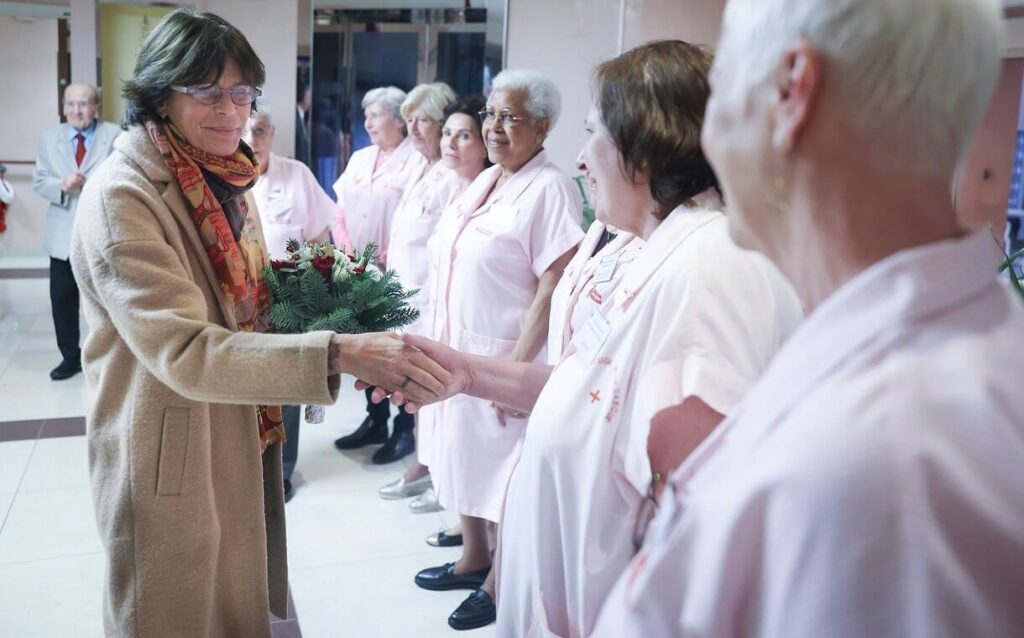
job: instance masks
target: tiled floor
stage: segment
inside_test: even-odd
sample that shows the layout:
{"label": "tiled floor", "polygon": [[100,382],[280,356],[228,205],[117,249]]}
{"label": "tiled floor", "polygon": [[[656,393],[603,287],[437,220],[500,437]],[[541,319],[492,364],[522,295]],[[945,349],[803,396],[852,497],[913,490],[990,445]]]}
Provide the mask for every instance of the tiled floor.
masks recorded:
{"label": "tiled floor", "polygon": [[[45,437],[74,425],[66,418],[82,416],[90,394],[81,375],[64,382],[50,382],[47,373],[57,362],[45,279],[0,279],[0,422],[33,422],[8,429],[39,427],[38,420],[45,419],[43,438],[0,442],[0,597],[0,636],[7,638],[97,638],[102,636],[101,615],[103,556],[92,513],[83,436]],[[423,538],[457,519],[449,513],[414,515],[407,511],[407,501],[382,501],[375,490],[404,471],[404,463],[381,467],[369,464],[370,449],[340,454],[331,443],[362,419],[362,395],[347,389],[338,404],[328,409],[325,424],[302,426],[295,498],[287,506],[291,590],[303,638],[403,638],[459,635],[447,627],[447,616],[469,592],[426,592],[413,585],[413,574],[420,568],[455,560],[460,550],[429,548]],[[493,626],[466,634],[477,638],[495,635]],[[281,622],[279,636],[297,635]]]}

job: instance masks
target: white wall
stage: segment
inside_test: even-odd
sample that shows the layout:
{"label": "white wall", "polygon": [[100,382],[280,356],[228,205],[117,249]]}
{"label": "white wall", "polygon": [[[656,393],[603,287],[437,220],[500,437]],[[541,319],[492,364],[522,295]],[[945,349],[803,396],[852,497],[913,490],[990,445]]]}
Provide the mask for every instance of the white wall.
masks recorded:
{"label": "white wall", "polygon": [[273,147],[274,153],[290,157],[294,155],[295,96],[297,53],[298,40],[297,35],[298,0],[200,0],[195,3],[196,8],[216,13],[242,31],[266,66],[267,80],[263,90],[263,96],[273,113],[276,131]]}
{"label": "white wall", "polygon": [[509,0],[507,58],[509,68],[534,68],[546,74],[560,87],[563,99],[562,116],[548,140],[547,147],[553,161],[570,174],[576,174],[575,160],[584,139],[582,123],[590,104],[590,85],[592,71],[595,65],[619,53],[620,37],[624,50],[653,39],[672,38],[713,45],[718,39],[720,19],[725,0],[543,0]]}
{"label": "white wall", "polygon": [[[57,57],[58,28],[56,19],[39,19],[29,22],[18,21],[8,15],[0,15],[0,58],[5,62],[3,116],[0,120],[0,160],[35,160],[40,132],[58,124]],[[44,256],[41,246],[46,206],[44,200],[36,195],[31,187],[32,165],[11,164],[6,177],[16,191],[14,202],[7,212],[8,231],[0,235],[0,258]]]}

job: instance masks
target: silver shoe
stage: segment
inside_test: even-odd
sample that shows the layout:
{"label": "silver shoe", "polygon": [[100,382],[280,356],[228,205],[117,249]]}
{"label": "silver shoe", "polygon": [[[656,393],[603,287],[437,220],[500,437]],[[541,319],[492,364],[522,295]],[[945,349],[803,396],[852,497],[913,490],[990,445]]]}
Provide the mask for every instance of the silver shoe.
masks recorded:
{"label": "silver shoe", "polygon": [[434,488],[430,487],[414,500],[410,502],[409,507],[410,511],[414,513],[428,513],[442,511],[444,508],[439,505]]}
{"label": "silver shoe", "polygon": [[381,498],[388,500],[398,500],[414,496],[421,495],[432,487],[432,483],[430,475],[428,475],[411,482],[406,482],[403,476],[378,489]]}

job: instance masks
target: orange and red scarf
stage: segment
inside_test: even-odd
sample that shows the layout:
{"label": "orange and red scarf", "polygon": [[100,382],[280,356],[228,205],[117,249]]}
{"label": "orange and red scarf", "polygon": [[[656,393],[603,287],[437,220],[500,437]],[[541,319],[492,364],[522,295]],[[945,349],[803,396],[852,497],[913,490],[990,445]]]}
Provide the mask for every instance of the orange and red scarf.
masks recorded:
{"label": "orange and red scarf", "polygon": [[[146,123],[147,131],[174,175],[192,209],[191,216],[211,263],[229,307],[233,307],[239,331],[266,332],[268,328],[267,318],[271,304],[268,289],[263,278],[263,271],[268,262],[264,248],[255,231],[255,220],[250,216],[243,193],[254,184],[258,173],[254,158],[248,148],[243,145],[231,156],[222,157],[209,154],[189,144],[181,133],[168,121]],[[261,448],[286,440],[280,405],[258,405],[257,410]],[[237,239],[224,209],[207,180],[204,172],[221,181],[220,188],[236,193],[233,201],[225,202],[239,218]]]}

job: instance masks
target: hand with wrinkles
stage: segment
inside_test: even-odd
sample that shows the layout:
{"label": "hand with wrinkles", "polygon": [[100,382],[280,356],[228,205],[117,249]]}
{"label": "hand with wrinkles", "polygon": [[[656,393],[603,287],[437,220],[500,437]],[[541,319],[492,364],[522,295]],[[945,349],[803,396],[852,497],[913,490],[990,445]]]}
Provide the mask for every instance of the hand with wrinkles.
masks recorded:
{"label": "hand with wrinkles", "polygon": [[402,341],[397,335],[390,333],[369,333],[356,335],[336,335],[332,336],[328,366],[328,374],[348,373],[369,385],[376,386],[383,396],[400,389],[406,399],[420,404],[437,402],[451,395],[446,393],[452,384],[452,375],[423,351]]}
{"label": "hand with wrinkles", "polygon": [[378,403],[391,396],[392,404],[404,406],[409,413],[415,413],[424,405],[441,401],[457,394],[467,392],[471,385],[470,367],[464,354],[438,342],[417,336],[407,334],[400,337],[401,341],[445,370],[447,375],[444,380],[443,387],[434,398],[422,400],[413,393],[415,382],[389,390],[380,384],[374,383],[369,379],[357,375],[356,389],[361,390],[372,385],[376,387],[371,397],[374,402]]}

